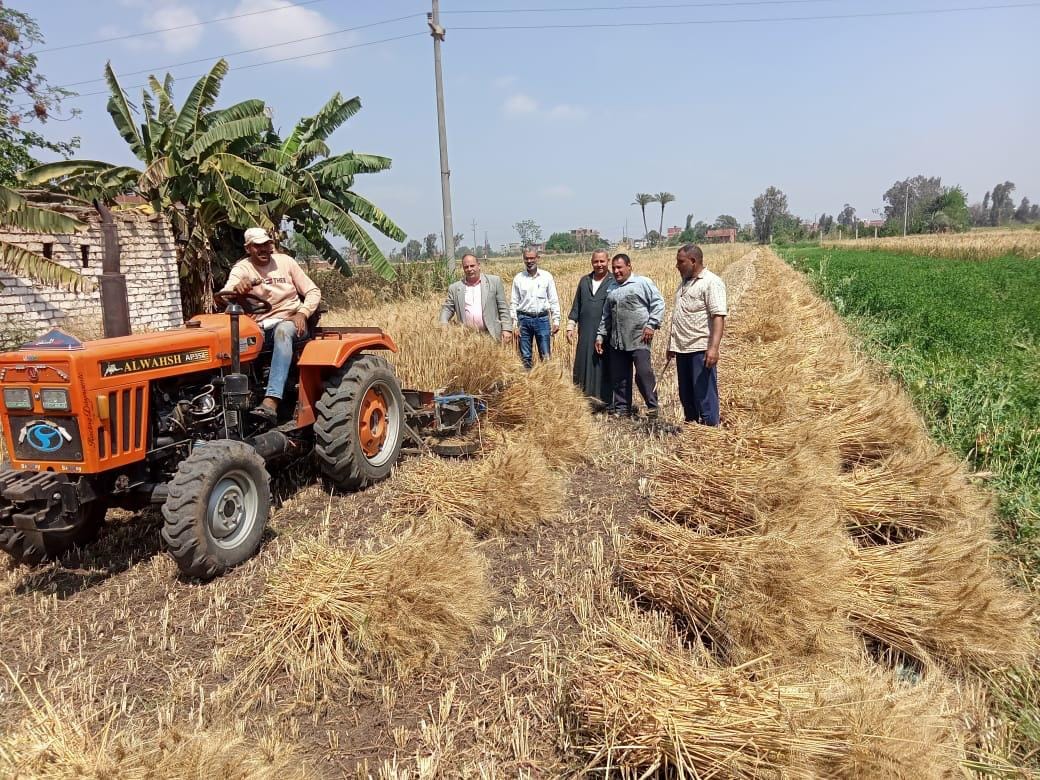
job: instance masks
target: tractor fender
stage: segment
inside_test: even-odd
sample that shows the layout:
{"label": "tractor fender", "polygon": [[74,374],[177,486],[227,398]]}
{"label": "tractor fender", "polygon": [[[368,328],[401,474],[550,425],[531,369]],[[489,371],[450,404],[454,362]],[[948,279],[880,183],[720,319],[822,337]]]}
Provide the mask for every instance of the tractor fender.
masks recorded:
{"label": "tractor fender", "polygon": [[314,339],[306,343],[297,362],[300,370],[299,397],[295,424],[300,428],[314,424],[316,417],[314,407],[323,392],[324,378],[332,371],[340,368],[351,358],[367,350],[386,350],[397,353],[397,346],[389,334],[379,328],[322,328],[316,335]]}
{"label": "tractor fender", "polygon": [[397,346],[391,337],[380,328],[339,328],[322,330],[316,337],[306,343],[298,360],[298,365],[302,368],[310,367],[321,368],[340,368],[350,357],[364,350],[381,349],[397,352]]}

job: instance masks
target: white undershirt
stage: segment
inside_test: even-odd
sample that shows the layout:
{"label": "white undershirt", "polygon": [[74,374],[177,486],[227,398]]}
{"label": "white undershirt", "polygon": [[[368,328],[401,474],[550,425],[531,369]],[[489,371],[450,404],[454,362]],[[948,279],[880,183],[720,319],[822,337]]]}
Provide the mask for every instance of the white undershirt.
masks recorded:
{"label": "white undershirt", "polygon": [[601,280],[597,280],[593,277],[590,279],[591,283],[591,288],[593,296],[596,294],[599,288],[606,278],[605,275]]}

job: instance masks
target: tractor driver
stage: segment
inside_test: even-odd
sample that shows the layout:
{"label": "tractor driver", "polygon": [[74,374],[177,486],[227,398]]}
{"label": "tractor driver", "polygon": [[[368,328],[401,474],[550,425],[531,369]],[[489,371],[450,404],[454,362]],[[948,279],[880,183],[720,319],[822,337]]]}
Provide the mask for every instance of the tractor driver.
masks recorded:
{"label": "tractor driver", "polygon": [[274,251],[274,241],[263,228],[255,227],[246,230],[244,240],[247,256],[233,266],[222,292],[250,293],[270,303],[272,308],[269,312],[254,316],[266,339],[274,338],[269,378],[263,402],[251,412],[273,425],[277,420],[277,407],[282,397],[292,358],[294,342],[305,339],[308,334],[307,321],[317,309],[321,298],[320,290],[292,257]]}

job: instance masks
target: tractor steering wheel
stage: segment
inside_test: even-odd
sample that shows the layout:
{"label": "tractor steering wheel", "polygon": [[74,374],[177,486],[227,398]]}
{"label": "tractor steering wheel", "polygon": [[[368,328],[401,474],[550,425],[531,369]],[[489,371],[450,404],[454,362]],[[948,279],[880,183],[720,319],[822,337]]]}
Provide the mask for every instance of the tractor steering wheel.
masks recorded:
{"label": "tractor steering wheel", "polygon": [[228,291],[221,291],[214,294],[214,303],[225,308],[232,303],[241,306],[247,315],[255,315],[266,314],[272,310],[271,303],[251,293],[241,293],[232,290]]}

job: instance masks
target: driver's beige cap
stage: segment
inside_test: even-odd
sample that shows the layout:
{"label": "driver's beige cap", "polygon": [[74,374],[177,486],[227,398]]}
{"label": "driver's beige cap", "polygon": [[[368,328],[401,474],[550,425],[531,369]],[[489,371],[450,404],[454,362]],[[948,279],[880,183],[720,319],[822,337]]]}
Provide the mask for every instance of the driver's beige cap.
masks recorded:
{"label": "driver's beige cap", "polygon": [[264,229],[257,227],[246,229],[244,236],[244,241],[245,245],[255,244],[259,245],[269,243],[273,240]]}

